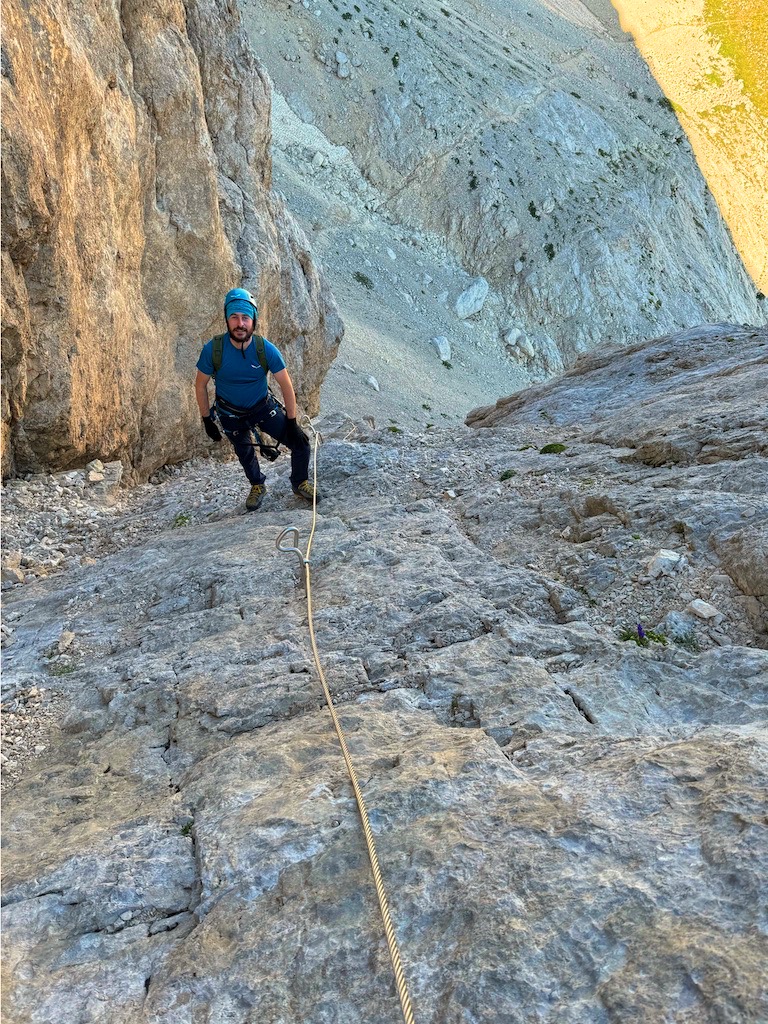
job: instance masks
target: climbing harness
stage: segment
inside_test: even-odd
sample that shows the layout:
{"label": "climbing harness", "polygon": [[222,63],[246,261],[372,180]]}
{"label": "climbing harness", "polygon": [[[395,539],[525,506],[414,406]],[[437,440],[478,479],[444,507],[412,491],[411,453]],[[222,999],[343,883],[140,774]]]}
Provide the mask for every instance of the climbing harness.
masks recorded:
{"label": "climbing harness", "polygon": [[[255,425],[249,428],[255,438],[255,442],[246,442],[254,451],[258,447],[261,453],[268,461],[273,462],[280,456],[279,444],[269,445],[265,442],[259,429]],[[216,417],[221,425],[221,419],[218,413],[220,408],[226,413],[240,417],[246,416],[250,411],[235,406],[218,396],[216,396],[208,414]],[[270,390],[269,395],[285,413],[285,408],[275,397]],[[270,415],[275,415],[273,411]]]}
{"label": "climbing harness", "polygon": [[[296,553],[300,559],[308,613],[308,626],[315,665],[321,682],[325,698],[337,735],[357,803],[376,889],[402,1012],[405,1024],[415,1024],[412,1008],[398,945],[390,915],[373,836],[364,799],[319,657],[314,629],[312,605],[310,566],[310,554],[317,523],[315,494],[312,507],[312,523],[305,556],[299,548],[299,529],[291,525],[281,532],[276,541],[276,547],[282,552]],[[317,453],[320,436],[308,420],[309,427],[314,435],[313,456],[313,479],[317,485]],[[283,541],[292,534],[294,544],[288,545]]]}

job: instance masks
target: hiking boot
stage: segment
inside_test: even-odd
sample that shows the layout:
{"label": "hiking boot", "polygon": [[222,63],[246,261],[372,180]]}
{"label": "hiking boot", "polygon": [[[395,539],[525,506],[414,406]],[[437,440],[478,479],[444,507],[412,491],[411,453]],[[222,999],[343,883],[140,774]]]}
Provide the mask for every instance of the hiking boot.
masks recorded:
{"label": "hiking boot", "polygon": [[267,493],[267,488],[264,484],[258,483],[252,485],[251,489],[245,503],[247,511],[254,511],[258,509],[262,503]]}
{"label": "hiking boot", "polygon": [[293,487],[294,494],[311,504],[315,501],[319,503],[321,499],[319,492],[317,492],[313,484],[306,480],[297,486]]}

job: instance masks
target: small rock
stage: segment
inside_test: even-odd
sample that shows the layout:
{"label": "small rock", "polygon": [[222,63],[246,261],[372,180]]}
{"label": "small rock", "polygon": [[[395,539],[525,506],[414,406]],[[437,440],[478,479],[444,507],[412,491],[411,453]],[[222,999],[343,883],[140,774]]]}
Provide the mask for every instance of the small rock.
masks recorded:
{"label": "small rock", "polygon": [[652,558],[648,564],[647,570],[650,576],[655,579],[661,576],[670,576],[679,571],[687,564],[687,560],[683,554],[667,549],[660,549]]}
{"label": "small rock", "polygon": [[695,626],[695,619],[684,612],[677,612],[673,611],[668,613],[664,619],[656,625],[656,631],[665,635],[676,641],[689,636],[694,632]]}
{"label": "small rock", "polygon": [[699,599],[695,599],[687,606],[686,610],[690,612],[694,615],[703,620],[708,621],[717,619],[719,616],[722,621],[722,616],[718,609],[709,603]]}
{"label": "small rock", "polygon": [[68,631],[63,631],[60,636],[57,647],[58,654],[64,653],[72,644],[75,639],[75,633]]}
{"label": "small rock", "polygon": [[87,480],[92,483],[100,482],[104,480],[104,473],[92,470],[87,473]]}
{"label": "small rock", "polygon": [[481,310],[485,302],[489,292],[489,284],[484,278],[480,277],[467,289],[458,296],[454,308],[457,316],[461,319],[466,319],[475,314]]}
{"label": "small rock", "polygon": [[440,359],[444,361],[450,361],[451,357],[451,350],[448,338],[444,336],[436,336],[431,339],[431,343],[435,348]]}
{"label": "small rock", "polygon": [[533,359],[535,352],[534,347],[523,331],[517,328],[508,328],[503,334],[502,338],[505,345],[512,356],[518,359]]}
{"label": "small rock", "polygon": [[10,584],[23,583],[25,577],[23,572],[18,567],[11,567],[7,568],[3,568],[0,572],[0,580],[4,583]]}
{"label": "small rock", "polygon": [[569,623],[586,619],[588,613],[586,606],[576,606],[567,611],[563,615],[564,621]]}
{"label": "small rock", "polygon": [[366,379],[366,384],[378,393],[381,389],[377,380],[373,375],[369,375]]}
{"label": "small rock", "polygon": [[104,469],[104,465],[101,460],[95,459],[88,463],[87,463],[85,468],[87,472],[93,472],[102,473]]}

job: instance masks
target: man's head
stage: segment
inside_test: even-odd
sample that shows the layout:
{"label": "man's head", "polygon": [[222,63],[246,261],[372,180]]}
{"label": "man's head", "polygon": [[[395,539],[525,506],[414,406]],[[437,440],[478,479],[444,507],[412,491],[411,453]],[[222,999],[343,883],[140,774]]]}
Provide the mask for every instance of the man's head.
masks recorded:
{"label": "man's head", "polygon": [[225,318],[231,339],[237,343],[242,343],[248,341],[253,333],[258,314],[258,310],[254,299],[250,292],[242,288],[236,288],[229,291],[225,297],[224,304]]}

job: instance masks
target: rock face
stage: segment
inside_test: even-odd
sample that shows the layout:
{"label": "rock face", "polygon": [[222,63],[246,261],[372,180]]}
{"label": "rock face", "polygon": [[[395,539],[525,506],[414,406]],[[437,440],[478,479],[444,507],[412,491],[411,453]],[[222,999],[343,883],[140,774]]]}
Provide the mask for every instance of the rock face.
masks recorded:
{"label": "rock face", "polygon": [[[313,606],[319,648],[366,799],[417,1021],[444,1024],[529,1021],[610,1024],[704,1021],[757,1024],[768,1016],[768,954],[762,920],[768,865],[764,815],[768,708],[767,587],[748,564],[765,565],[768,466],[761,412],[767,333],[721,326],[583,363],[568,378],[574,414],[564,389],[533,390],[494,428],[391,434],[338,418],[326,421],[319,465],[325,495],[312,551]],[[284,459],[270,467],[270,499],[256,515],[234,515],[243,488],[237,467],[209,459],[94,508],[96,530],[90,563],[7,591],[3,687],[16,750],[36,704],[55,717],[4,793],[4,1014],[10,1022],[283,1022],[287,1024],[391,1024],[400,1014],[352,793],[314,669],[296,559],[275,551],[275,536],[290,520],[307,536],[310,512],[294,507]],[[3,535],[13,542],[42,516],[22,511]],[[70,500],[57,480],[14,482],[18,502],[37,483]],[[669,460],[641,455],[675,434]],[[647,568],[661,554],[670,570],[652,578]]]}
{"label": "rock face", "polygon": [[[367,197],[390,221],[443,238],[471,276],[486,278],[493,292],[483,315],[493,319],[498,332],[520,331],[534,348],[534,359],[513,345],[509,356],[527,367],[552,373],[609,338],[621,344],[714,320],[765,324],[765,315],[669,102],[663,97],[628,36],[620,32],[616,13],[607,2],[502,0],[458,6],[412,3],[406,14],[379,0],[364,0],[348,9],[261,1],[247,5],[244,18],[254,36],[271,41],[263,52],[276,87],[300,117],[350,152],[374,192]],[[342,42],[348,62],[340,79],[336,51]],[[306,176],[316,150],[306,149]]]}
{"label": "rock face", "polygon": [[244,282],[257,296],[262,315],[258,328],[284,350],[305,408],[316,412],[321,380],[337,349],[342,329],[333,299],[309,251],[308,242],[270,186],[270,82],[247,42],[235,9],[223,0],[168,0],[156,5],[133,0],[113,8],[98,4],[21,4],[11,0],[4,7],[3,78],[3,474],[81,464],[91,455],[120,459],[138,478],[203,446],[191,385],[201,342],[223,329],[222,300],[226,289]]}

